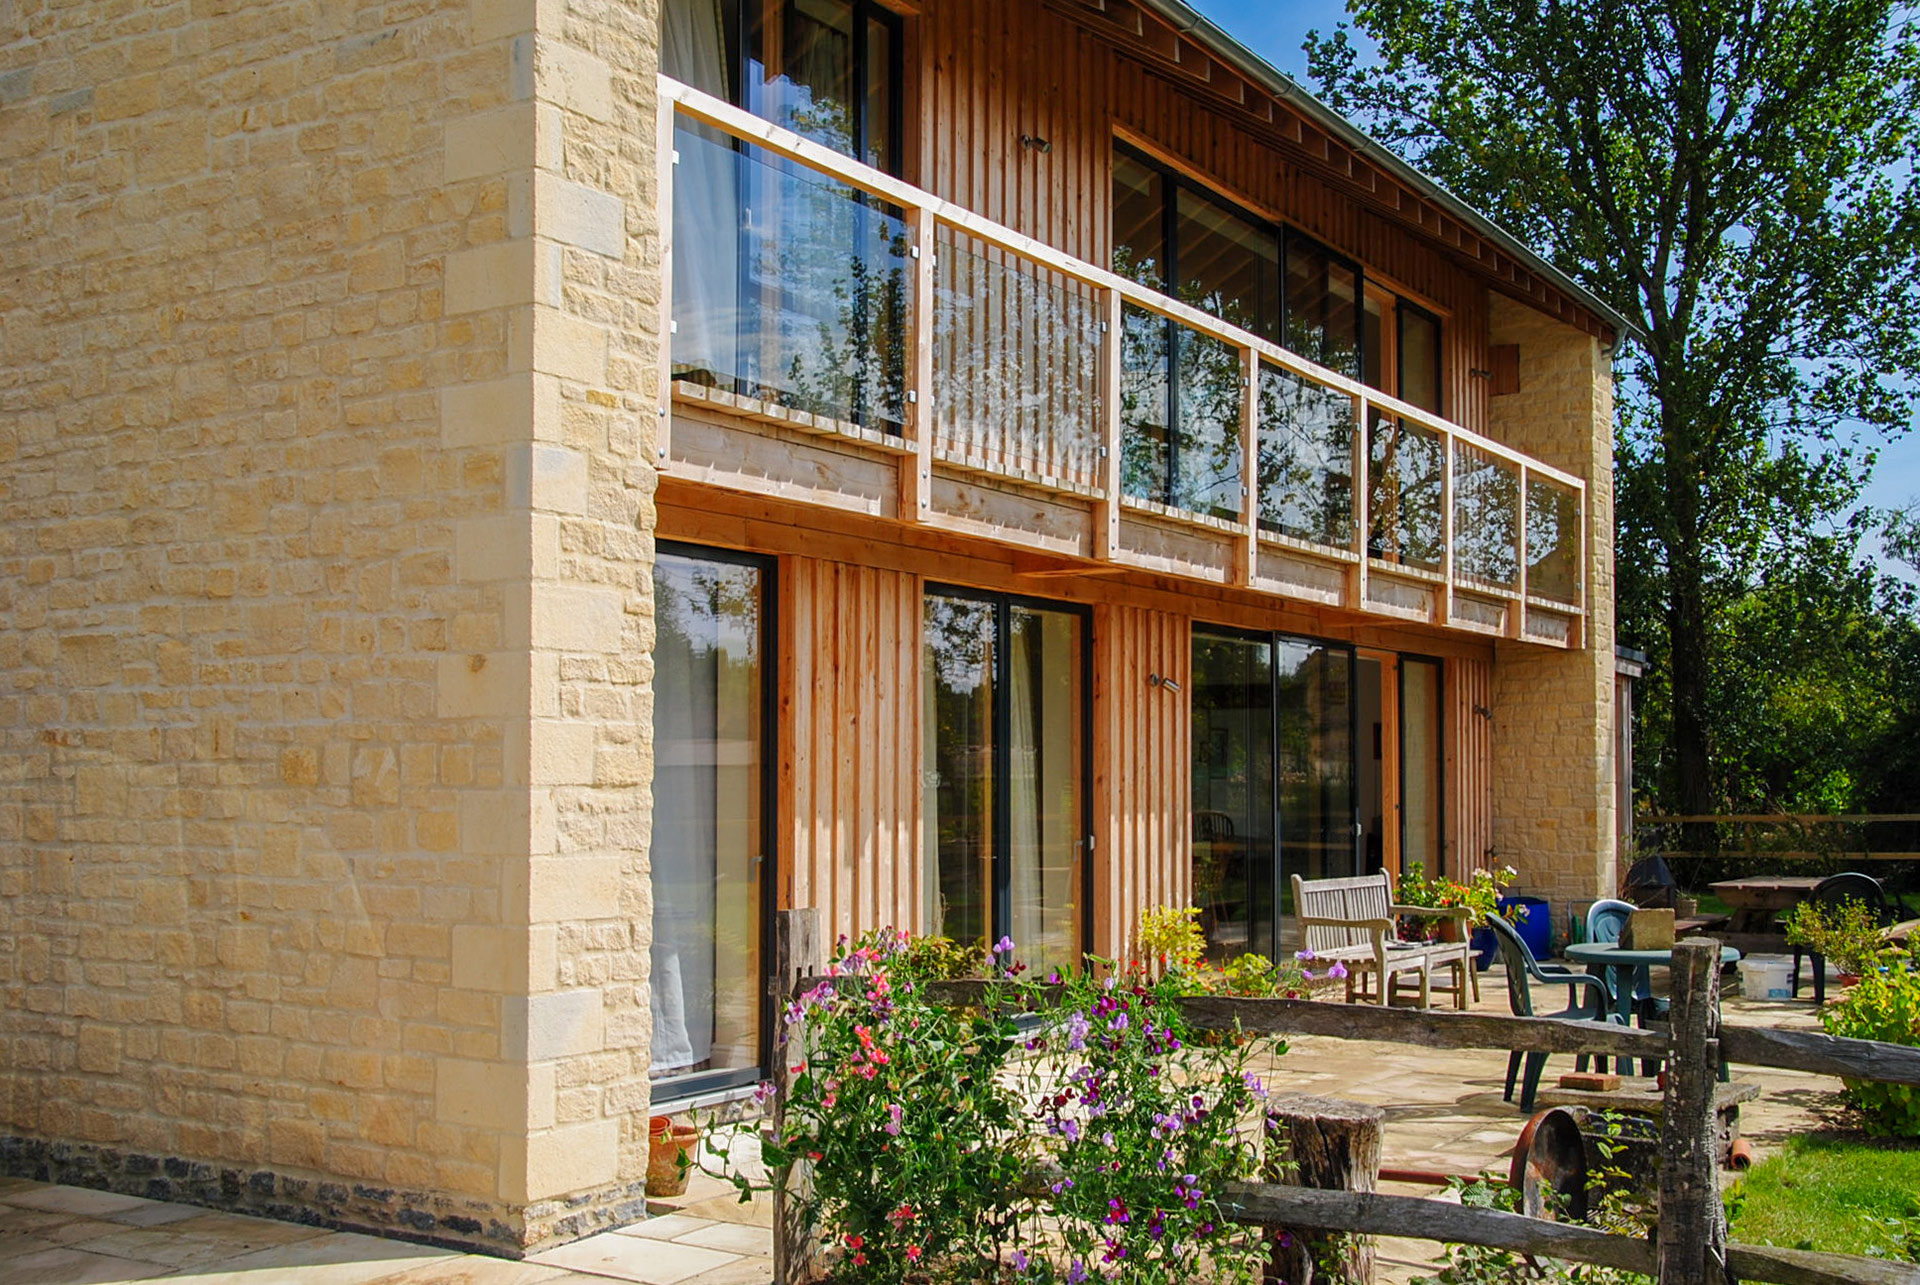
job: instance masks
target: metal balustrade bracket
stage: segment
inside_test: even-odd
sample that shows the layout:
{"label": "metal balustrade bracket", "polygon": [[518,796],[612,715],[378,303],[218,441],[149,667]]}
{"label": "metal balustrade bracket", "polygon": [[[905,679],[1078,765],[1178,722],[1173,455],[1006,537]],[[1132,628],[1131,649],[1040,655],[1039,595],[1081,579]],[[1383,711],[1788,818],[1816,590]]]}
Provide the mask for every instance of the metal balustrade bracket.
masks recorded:
{"label": "metal balustrade bracket", "polygon": [[681,162],[681,155],[677,148],[671,152],[671,164],[678,166]]}

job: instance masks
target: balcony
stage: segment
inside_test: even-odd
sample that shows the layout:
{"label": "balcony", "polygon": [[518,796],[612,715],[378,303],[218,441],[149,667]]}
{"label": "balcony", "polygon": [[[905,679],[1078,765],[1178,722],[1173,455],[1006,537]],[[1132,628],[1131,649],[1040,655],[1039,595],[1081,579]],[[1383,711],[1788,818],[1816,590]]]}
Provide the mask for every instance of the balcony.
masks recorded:
{"label": "balcony", "polygon": [[1184,303],[1066,255],[668,78],[661,79],[662,119],[675,122],[659,160],[663,197],[673,203],[662,298],[671,323],[658,451],[667,474],[992,539],[1062,559],[1239,586],[1349,610],[1564,648],[1583,645],[1585,486],[1580,479],[1361,384]]}

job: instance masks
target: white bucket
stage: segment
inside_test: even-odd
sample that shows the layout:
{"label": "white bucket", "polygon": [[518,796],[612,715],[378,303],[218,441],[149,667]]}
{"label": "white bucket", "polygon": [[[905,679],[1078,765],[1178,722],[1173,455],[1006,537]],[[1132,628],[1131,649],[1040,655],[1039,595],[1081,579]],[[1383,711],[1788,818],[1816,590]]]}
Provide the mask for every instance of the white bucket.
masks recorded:
{"label": "white bucket", "polygon": [[1785,956],[1755,955],[1742,959],[1738,965],[1744,997],[1751,999],[1784,1000],[1790,999],[1791,959]]}

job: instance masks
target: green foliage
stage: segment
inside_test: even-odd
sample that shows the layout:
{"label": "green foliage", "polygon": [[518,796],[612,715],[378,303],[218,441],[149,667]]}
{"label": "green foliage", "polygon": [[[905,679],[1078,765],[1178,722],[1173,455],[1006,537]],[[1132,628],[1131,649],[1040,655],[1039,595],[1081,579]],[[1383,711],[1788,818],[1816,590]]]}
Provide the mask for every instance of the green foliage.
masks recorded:
{"label": "green foliage", "polygon": [[1142,911],[1138,925],[1137,940],[1141,951],[1149,961],[1157,961],[1166,967],[1197,967],[1205,957],[1206,941],[1198,923],[1199,908],[1150,907]]}
{"label": "green foliage", "polygon": [[[1829,1003],[1820,1015],[1828,1034],[1920,1047],[1920,960],[1898,959],[1883,968],[1870,970],[1837,1001]],[[1846,1098],[1864,1113],[1874,1129],[1898,1136],[1920,1138],[1920,1087],[1845,1079]]]}
{"label": "green foliage", "polygon": [[[1255,998],[1302,997],[1313,978],[1295,962],[1280,966],[1259,953],[1245,953],[1218,965],[1206,958],[1206,940],[1198,923],[1199,909],[1191,907],[1151,907],[1142,911],[1135,934],[1139,958],[1132,961],[1138,971],[1159,973],[1172,992],[1185,995],[1216,994]],[[1343,968],[1334,976],[1345,977]]]}
{"label": "green foliage", "polygon": [[[1920,134],[1919,47],[1896,0],[1596,0],[1353,0],[1354,25],[1378,44],[1378,60],[1364,64],[1346,30],[1308,41],[1310,69],[1330,101],[1541,250],[1641,332],[1620,353],[1616,469],[1621,637],[1652,653],[1640,755],[1665,806],[1686,813],[1860,800],[1876,734],[1887,726],[1899,682],[1854,651],[1859,631],[1901,604],[1855,593],[1866,519],[1856,511],[1877,438],[1906,431],[1917,393],[1908,373],[1920,367],[1920,172],[1913,163]],[[1813,762],[1795,769],[1787,749],[1836,710],[1845,713]],[[1802,596],[1838,567],[1846,590],[1802,612]]]}
{"label": "green foliage", "polygon": [[1806,947],[1832,961],[1841,972],[1858,975],[1866,973],[1875,966],[1886,947],[1883,928],[1873,910],[1864,901],[1849,899],[1830,907],[1810,900],[1800,902],[1784,920],[1785,937],[1789,943]]}
{"label": "green foliage", "polygon": [[1780,1151],[1757,1164],[1726,1193],[1731,1240],[1820,1251],[1862,1254],[1920,1262],[1920,1146],[1831,1135],[1805,1134],[1788,1138]]}
{"label": "green foliage", "polygon": [[[1650,1278],[1620,1269],[1572,1263],[1483,1246],[1448,1244],[1435,1275],[1414,1277],[1411,1285],[1519,1285],[1523,1282],[1556,1282],[1562,1285],[1651,1285]],[[1520,1212],[1520,1193],[1507,1182],[1485,1174],[1479,1181],[1468,1183],[1455,1178],[1449,1186],[1464,1207]],[[1593,1221],[1607,1228],[1644,1236],[1644,1229],[1619,1212],[1616,1204],[1602,1201],[1600,1216]]]}
{"label": "green foliage", "polygon": [[[1427,879],[1423,862],[1411,862],[1400,876],[1396,888],[1397,904],[1410,907],[1465,908],[1470,912],[1469,923],[1474,926],[1482,925],[1496,913],[1502,892],[1517,879],[1517,871],[1510,866],[1474,871],[1465,882],[1444,878]],[[1437,928],[1438,921],[1423,916],[1401,925],[1403,935],[1428,936]],[[1511,922],[1522,922],[1528,914],[1527,906],[1515,904],[1502,913]]]}
{"label": "green foliage", "polygon": [[[918,949],[906,936],[883,931],[839,950],[827,981],[788,1008],[787,1026],[805,1032],[805,1048],[782,1051],[800,1067],[783,1107],[779,1135],[762,1143],[770,1169],[806,1161],[813,1185],[801,1212],[822,1237],[838,1281],[888,1283],[911,1279],[1077,1282],[1097,1278],[1166,1285],[1197,1279],[1254,1281],[1265,1254],[1263,1239],[1223,1218],[1216,1196],[1225,1182],[1257,1173],[1263,1085],[1247,1071],[1243,1044],[1202,1047],[1170,1001],[1183,991],[1177,980],[1056,974],[1037,982],[1012,963],[1012,943],[1002,940],[989,960],[1011,1003],[962,1009],[931,1002],[925,988],[954,962],[945,950]],[[738,1173],[732,1179],[746,1194],[754,1184]]]}

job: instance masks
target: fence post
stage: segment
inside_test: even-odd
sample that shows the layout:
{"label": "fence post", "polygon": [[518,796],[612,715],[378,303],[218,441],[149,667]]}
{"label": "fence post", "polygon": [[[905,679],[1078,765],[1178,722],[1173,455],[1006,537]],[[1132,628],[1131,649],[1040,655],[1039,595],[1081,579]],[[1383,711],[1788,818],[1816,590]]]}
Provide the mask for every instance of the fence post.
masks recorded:
{"label": "fence post", "polygon": [[[1381,1160],[1384,1112],[1380,1108],[1327,1098],[1304,1095],[1272,1098],[1267,1107],[1267,1178],[1304,1187],[1361,1192],[1375,1192]],[[1374,1255],[1372,1238],[1356,1233],[1291,1233],[1289,1243],[1275,1242],[1268,1277],[1294,1285],[1310,1285],[1317,1280],[1316,1260],[1328,1269],[1330,1279],[1344,1285],[1371,1285]],[[1278,1153],[1283,1145],[1297,1172],[1289,1177],[1278,1173]]]}
{"label": "fence post", "polygon": [[1724,1279],[1727,1232],[1719,1185],[1718,1131],[1714,1114],[1719,1047],[1720,942],[1696,937],[1679,942],[1672,952],[1671,1052],[1667,1060],[1658,1209],[1658,1285],[1719,1285]]}
{"label": "fence post", "polygon": [[[811,1193],[810,1164],[802,1157],[774,1173],[774,1285],[799,1285],[813,1278],[813,1239],[806,1199]],[[820,910],[810,907],[779,911],[776,916],[775,955],[770,984],[776,988],[778,1013],[793,999],[797,981],[822,974],[826,969]],[[805,1020],[784,1026],[784,1035],[776,1034],[774,1081],[776,1088],[772,1125],[773,1137],[784,1142],[786,1107],[794,1082],[805,1065],[808,1047]]]}

